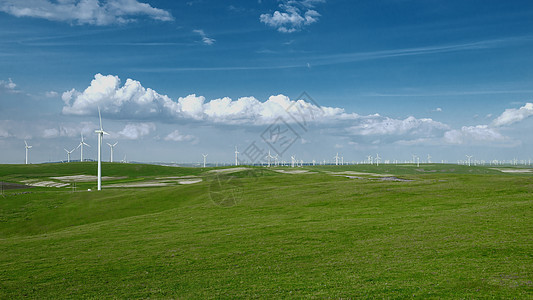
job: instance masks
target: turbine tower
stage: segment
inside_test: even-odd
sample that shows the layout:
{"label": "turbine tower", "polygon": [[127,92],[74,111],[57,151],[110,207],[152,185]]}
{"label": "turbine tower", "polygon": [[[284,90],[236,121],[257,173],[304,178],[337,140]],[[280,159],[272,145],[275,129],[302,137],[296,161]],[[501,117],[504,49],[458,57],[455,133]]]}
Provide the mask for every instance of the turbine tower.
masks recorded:
{"label": "turbine tower", "polygon": [[70,162],[70,154],[77,149],[75,148],[70,151],[66,150],[68,149],[63,149],[66,151],[67,155],[67,162]]}
{"label": "turbine tower", "polygon": [[25,144],[25,164],[28,164],[28,150],[32,148],[32,146],[27,144],[26,140],[24,140]]}
{"label": "turbine tower", "polygon": [[428,154],[427,157],[427,163],[430,164],[431,162],[431,158],[432,158],[430,154]]}
{"label": "turbine tower", "polygon": [[206,159],[208,155],[209,154],[202,154],[203,158],[203,165],[204,169],[206,166]]}
{"label": "turbine tower", "polygon": [[294,168],[296,159],[295,160],[295,156],[291,156],[291,167]]}
{"label": "turbine tower", "polygon": [[338,152],[335,157],[334,155],[335,160],[335,164],[338,165],[339,161],[339,157]]}
{"label": "turbine tower", "polygon": [[91,146],[86,143],[85,142],[83,136],[83,134],[81,134],[81,141],[77,148],[75,149],[80,148],[80,162],[83,162],[83,147],[84,145],[89,147]]}
{"label": "turbine tower", "polygon": [[117,142],[113,144],[107,143],[108,146],[110,146],[110,151],[111,149],[110,156],[110,161],[112,164],[113,160],[113,155],[114,147],[118,144],[118,140]]}
{"label": "turbine tower", "polygon": [[377,155],[376,153],[376,159],[375,157],[376,165],[379,166],[379,163],[381,158],[378,153]]}
{"label": "turbine tower", "polygon": [[94,131],[98,134],[98,173],[97,190],[100,191],[101,189],[101,148],[103,140],[103,136],[108,133],[103,130],[103,129],[101,117],[99,106],[98,108],[100,125],[100,129]]}

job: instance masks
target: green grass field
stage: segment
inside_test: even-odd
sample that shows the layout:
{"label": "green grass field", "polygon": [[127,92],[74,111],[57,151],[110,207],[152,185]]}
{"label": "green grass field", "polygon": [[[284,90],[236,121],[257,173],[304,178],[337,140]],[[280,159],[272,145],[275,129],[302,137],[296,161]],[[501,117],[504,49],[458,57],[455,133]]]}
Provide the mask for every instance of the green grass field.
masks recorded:
{"label": "green grass field", "polygon": [[[279,298],[283,297],[328,298],[505,298],[524,299],[533,297],[533,173],[505,173],[486,167],[439,165],[328,166],[297,168],[311,171],[299,174],[280,173],[266,168],[251,168],[230,174],[209,172],[209,168],[182,168],[129,164],[103,164],[104,175],[117,177],[103,183],[104,187],[111,184],[152,181],[160,177],[196,176],[203,179],[200,183],[137,188],[105,188],[99,192],[94,191],[95,182],[77,183],[77,189],[42,187],[5,190],[0,202],[0,298]],[[33,165],[0,165],[0,181],[18,183],[30,179],[48,180],[52,177],[72,175],[95,175],[96,163]],[[378,180],[385,175],[411,181]],[[355,175],[360,179],[334,175]]]}

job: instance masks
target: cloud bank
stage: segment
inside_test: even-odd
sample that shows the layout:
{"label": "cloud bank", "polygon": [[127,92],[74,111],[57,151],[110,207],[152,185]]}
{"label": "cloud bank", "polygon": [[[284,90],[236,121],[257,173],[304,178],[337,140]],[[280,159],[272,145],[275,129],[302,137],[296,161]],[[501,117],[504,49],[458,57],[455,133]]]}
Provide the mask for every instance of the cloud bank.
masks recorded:
{"label": "cloud bank", "polygon": [[[253,97],[242,97],[235,100],[227,97],[207,101],[204,97],[193,94],[173,100],[169,96],[160,94],[152,89],[143,87],[139,81],[129,79],[122,85],[118,76],[96,74],[90,85],[82,93],[74,89],[61,94],[65,104],[62,111],[64,115],[97,115],[97,107],[99,106],[106,118],[136,120],[176,122],[199,122],[232,126],[261,126],[270,125],[280,118],[290,124],[305,124],[309,126],[320,126],[324,128],[339,128],[349,136],[387,136],[390,140],[394,137],[413,138],[442,136],[444,132],[450,129],[447,125],[427,118],[419,119],[412,116],[402,120],[394,119],[377,115],[361,116],[355,113],[347,113],[341,108],[321,106],[301,99],[293,100],[284,95],[272,95],[264,103]],[[130,124],[121,133],[123,137],[138,138],[155,130],[153,123],[143,123],[143,126]],[[177,131],[166,136],[165,140],[176,141],[192,141],[194,137],[185,135]]]}
{"label": "cloud bank", "polygon": [[123,24],[135,21],[141,16],[162,21],[170,21],[174,19],[169,12],[162,9],[155,8],[148,4],[139,2],[136,0],[109,0],[105,1],[93,0],[59,0],[55,1],[43,0],[2,0],[0,3],[0,11],[19,17],[30,17],[41,18],[53,21],[66,22],[79,25],[93,25],[102,26],[114,24]]}
{"label": "cloud bank", "polygon": [[280,10],[270,14],[260,14],[260,20],[261,22],[271,27],[276,28],[279,32],[288,33],[299,31],[304,27],[317,22],[320,15],[314,8],[316,4],[325,2],[325,0],[290,0],[282,2],[279,6]]}

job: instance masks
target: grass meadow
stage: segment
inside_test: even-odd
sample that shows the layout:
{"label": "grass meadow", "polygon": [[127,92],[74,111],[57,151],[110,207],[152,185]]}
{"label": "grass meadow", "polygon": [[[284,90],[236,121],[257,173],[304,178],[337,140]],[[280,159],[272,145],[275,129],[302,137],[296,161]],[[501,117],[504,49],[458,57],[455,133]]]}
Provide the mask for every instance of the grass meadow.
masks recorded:
{"label": "grass meadow", "polygon": [[[533,298],[533,173],[504,173],[488,167],[472,167],[453,165],[392,165],[322,166],[297,168],[303,173],[291,174],[292,168],[250,168],[226,172],[216,168],[183,168],[148,165],[103,163],[103,175],[116,177],[103,182],[103,191],[94,191],[97,182],[78,182],[75,187],[38,187],[4,190],[0,200],[0,298],[286,298]],[[0,165],[0,181],[18,183],[30,179],[48,180],[52,177],[72,175],[95,175],[96,163],[70,163],[33,165]],[[195,184],[173,184],[155,187],[105,187],[115,184],[188,177],[203,179]]]}

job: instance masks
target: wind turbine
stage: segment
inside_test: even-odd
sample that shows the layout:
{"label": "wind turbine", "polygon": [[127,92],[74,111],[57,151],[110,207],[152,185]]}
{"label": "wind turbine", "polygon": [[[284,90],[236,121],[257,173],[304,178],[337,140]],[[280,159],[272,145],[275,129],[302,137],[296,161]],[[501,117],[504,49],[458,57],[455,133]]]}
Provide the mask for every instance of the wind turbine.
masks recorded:
{"label": "wind turbine", "polygon": [[111,152],[110,157],[110,161],[112,164],[113,160],[113,155],[114,147],[118,144],[118,140],[117,142],[113,144],[107,143],[108,146],[109,144]]}
{"label": "wind turbine", "polygon": [[27,144],[26,140],[24,140],[25,144],[25,164],[28,164],[28,150],[32,148],[32,146]]}
{"label": "wind turbine", "polygon": [[379,166],[380,159],[381,159],[379,155],[380,154],[376,154],[376,159],[375,157],[376,165]]}
{"label": "wind turbine", "polygon": [[335,160],[335,164],[338,165],[339,161],[339,157],[338,152],[335,157],[334,155]]}
{"label": "wind turbine", "polygon": [[100,129],[94,131],[98,134],[98,173],[97,190],[100,191],[101,189],[101,148],[104,134],[109,134],[103,130],[103,129],[101,117],[99,106],[98,108],[100,125]]}
{"label": "wind turbine", "polygon": [[83,147],[84,145],[90,147],[92,147],[86,143],[85,142],[83,136],[83,134],[81,134],[81,141],[80,143],[76,149],[79,148],[80,148],[80,162],[83,162]]}
{"label": "wind turbine", "polygon": [[295,156],[291,156],[291,167],[294,168],[296,159],[295,160]]}
{"label": "wind turbine", "polygon": [[269,149],[268,154],[266,157],[268,160],[268,167],[271,167],[271,158],[274,158],[271,154]]}
{"label": "wind turbine", "polygon": [[367,157],[368,163],[371,164],[372,164],[372,156],[370,155],[368,156]]}
{"label": "wind turbine", "polygon": [[469,155],[471,156],[467,155],[466,156],[468,160],[468,166],[471,166],[471,160],[473,156]]}
{"label": "wind turbine", "polygon": [[431,162],[431,158],[432,158],[430,154],[428,154],[427,157],[427,163],[430,164]]}
{"label": "wind turbine", "polygon": [[208,155],[209,154],[202,154],[203,158],[203,165],[204,169],[206,166],[206,159]]}
{"label": "wind turbine", "polygon": [[238,155],[239,153],[237,149],[237,146],[235,146],[235,166],[236,166],[240,165],[238,163]]}
{"label": "wind turbine", "polygon": [[66,151],[67,155],[67,162],[70,162],[70,154],[77,149],[75,148],[70,151],[66,150],[68,149],[63,149]]}

